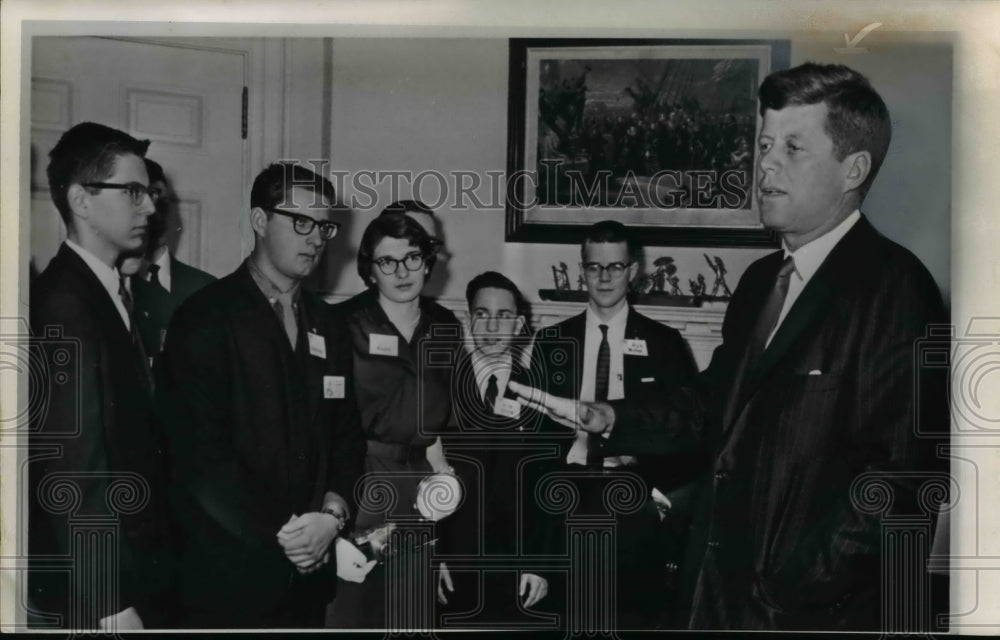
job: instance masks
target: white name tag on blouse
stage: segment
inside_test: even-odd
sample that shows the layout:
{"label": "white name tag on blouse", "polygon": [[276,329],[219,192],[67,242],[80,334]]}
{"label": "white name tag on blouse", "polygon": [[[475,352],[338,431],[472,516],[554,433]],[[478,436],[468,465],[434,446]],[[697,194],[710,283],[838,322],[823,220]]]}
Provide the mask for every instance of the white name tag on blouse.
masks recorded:
{"label": "white name tag on blouse", "polygon": [[345,380],[344,376],[323,376],[323,393],[325,399],[345,399]]}
{"label": "white name tag on blouse", "polygon": [[398,356],[398,337],[394,335],[375,334],[371,334],[369,341],[369,354],[373,355],[394,356]]}
{"label": "white name tag on blouse", "polygon": [[642,339],[626,339],[624,342],[624,355],[644,356],[648,356],[648,353],[646,341]]}
{"label": "white name tag on blouse", "polygon": [[508,398],[498,398],[494,406],[494,412],[495,414],[509,418],[516,419],[520,417],[520,404],[515,400]]}
{"label": "white name tag on blouse", "polygon": [[325,359],[326,355],[325,339],[321,336],[312,332],[308,332],[308,341],[310,354],[317,357]]}

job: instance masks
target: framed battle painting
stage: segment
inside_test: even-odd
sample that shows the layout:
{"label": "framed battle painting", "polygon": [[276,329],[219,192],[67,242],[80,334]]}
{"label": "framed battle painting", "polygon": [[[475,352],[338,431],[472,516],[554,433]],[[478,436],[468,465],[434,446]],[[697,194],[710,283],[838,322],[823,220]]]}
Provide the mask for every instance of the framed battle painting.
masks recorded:
{"label": "framed battle painting", "polygon": [[585,228],[597,220],[614,219],[638,230],[645,244],[668,246],[776,246],[776,236],[761,226],[753,187],[760,119],[757,113],[757,88],[769,72],[789,66],[789,42],[784,40],[514,39],[510,41],[506,216],[506,240],[522,242],[578,243]]}

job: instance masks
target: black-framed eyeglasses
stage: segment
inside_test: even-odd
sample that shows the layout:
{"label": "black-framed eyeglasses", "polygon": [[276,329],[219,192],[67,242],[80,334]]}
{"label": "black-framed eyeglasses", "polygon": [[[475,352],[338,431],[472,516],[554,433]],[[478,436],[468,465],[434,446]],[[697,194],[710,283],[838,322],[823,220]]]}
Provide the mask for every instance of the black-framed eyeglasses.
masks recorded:
{"label": "black-framed eyeglasses", "polygon": [[325,240],[329,240],[335,237],[340,227],[340,224],[332,221],[318,221],[311,217],[303,214],[294,213],[272,208],[266,210],[292,219],[294,229],[298,234],[306,236],[310,234],[318,225],[320,232],[320,237]]}
{"label": "black-framed eyeglasses", "polygon": [[632,263],[630,262],[615,262],[605,265],[595,262],[587,262],[582,265],[584,271],[587,276],[597,278],[601,276],[602,271],[607,271],[612,278],[621,278]]}
{"label": "black-framed eyeglasses", "polygon": [[409,271],[416,271],[423,267],[425,260],[424,255],[420,252],[412,252],[400,259],[398,259],[387,256],[372,260],[372,261],[384,275],[391,275],[395,273],[401,263]]}
{"label": "black-framed eyeglasses", "polygon": [[154,204],[163,196],[162,190],[155,187],[150,187],[137,182],[119,183],[97,182],[90,182],[88,183],[82,183],[81,186],[99,189],[121,189],[127,192],[133,205],[137,207],[142,205],[147,194]]}

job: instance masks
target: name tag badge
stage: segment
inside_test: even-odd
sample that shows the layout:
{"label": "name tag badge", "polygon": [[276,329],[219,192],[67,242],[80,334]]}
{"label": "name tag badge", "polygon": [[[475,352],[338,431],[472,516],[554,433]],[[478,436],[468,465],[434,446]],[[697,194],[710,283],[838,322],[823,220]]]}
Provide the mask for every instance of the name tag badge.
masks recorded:
{"label": "name tag badge", "polygon": [[344,376],[323,376],[323,397],[326,399],[341,399],[345,398],[345,380]]}
{"label": "name tag badge", "polygon": [[494,406],[494,412],[495,414],[509,418],[516,419],[520,417],[520,405],[516,400],[509,398],[498,398]]}
{"label": "name tag badge", "polygon": [[648,353],[646,341],[642,339],[626,339],[624,343],[624,355],[644,356],[648,356]]}
{"label": "name tag badge", "polygon": [[369,355],[398,356],[398,337],[394,335],[375,334],[371,334],[369,342]]}
{"label": "name tag badge", "polygon": [[311,355],[326,359],[325,338],[312,332],[308,332],[308,336],[309,350]]}

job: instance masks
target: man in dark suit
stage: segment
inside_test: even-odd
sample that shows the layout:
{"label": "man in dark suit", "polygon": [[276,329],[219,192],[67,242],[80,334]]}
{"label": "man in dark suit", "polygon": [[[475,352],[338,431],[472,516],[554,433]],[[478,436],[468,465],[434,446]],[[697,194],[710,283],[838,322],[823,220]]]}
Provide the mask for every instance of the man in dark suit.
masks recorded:
{"label": "man in dark suit", "polygon": [[469,625],[468,612],[476,612],[475,624],[529,624],[535,621],[523,611],[537,605],[548,593],[548,580],[530,569],[514,575],[525,557],[548,553],[551,536],[561,532],[545,531],[535,512],[534,479],[520,475],[525,457],[543,452],[535,439],[539,418],[534,412],[522,411],[506,385],[510,379],[527,379],[525,352],[531,341],[526,325],[527,305],[515,283],[496,271],[487,271],[471,279],[466,289],[469,319],[469,344],[460,353],[452,378],[452,426],[443,440],[450,461],[465,487],[465,498],[458,512],[438,523],[442,539],[437,553],[486,560],[506,556],[510,560],[503,571],[475,569],[453,578],[446,565],[442,563],[437,599],[452,612],[466,612],[461,621]]}
{"label": "man in dark suit", "polygon": [[166,180],[162,166],[146,157],[145,161],[151,186],[158,189],[160,196],[155,203],[156,211],[149,219],[149,236],[141,270],[130,278],[135,304],[136,320],[146,353],[153,357],[161,351],[170,319],[180,304],[196,291],[216,280],[209,274],[182,262],[171,254],[168,244],[167,224],[172,214],[171,207],[172,191]]}
{"label": "man in dark suit", "polygon": [[233,273],[195,293],[174,313],[158,373],[158,404],[165,418],[174,481],[173,500],[180,535],[178,575],[182,627],[294,628],[322,626],[325,607],[334,595],[335,575],[352,569],[335,563],[333,543],[351,516],[355,482],[361,474],[365,445],[354,400],[350,344],[343,324],[320,299],[299,284],[317,265],[327,242],[337,234],[331,182],[296,164],[274,164],[256,177],[251,194],[251,222],[256,242],[251,256]]}
{"label": "man in dark suit", "polygon": [[[722,341],[694,393],[681,392],[648,403],[621,402],[559,409],[560,416],[579,419],[585,431],[605,434],[609,451],[630,451],[649,447],[681,451],[702,447],[713,456],[711,489],[690,550],[698,565],[689,622],[692,628],[757,629],[895,629],[904,615],[909,631],[919,630],[929,619],[924,590],[926,552],[919,550],[899,568],[911,579],[910,597],[894,595],[891,576],[884,575],[882,515],[917,518],[931,533],[937,506],[926,492],[927,482],[942,481],[946,467],[933,448],[949,432],[945,381],[940,369],[930,369],[918,349],[930,326],[948,320],[937,288],[923,265],[908,251],[880,235],[858,210],[885,156],[891,133],[887,106],[863,76],[843,66],[807,64],[768,76],[758,92],[763,123],[759,139],[757,195],[763,223],[780,234],[784,248],[747,268],[727,310]],[[892,506],[877,504],[884,495]]]}
{"label": "man in dark suit", "polygon": [[[624,398],[635,401],[658,396],[690,381],[696,371],[689,349],[678,332],[635,311],[627,302],[628,286],[638,271],[638,248],[623,224],[611,220],[593,224],[580,247],[589,300],[587,310],[538,335],[534,345],[532,379],[544,382],[550,394],[599,402]],[[645,476],[670,521],[661,531],[661,512],[651,497],[639,512],[618,517],[618,624],[620,628],[648,628],[660,625],[666,604],[668,583],[679,562],[681,539],[685,535],[690,512],[683,507],[672,509],[667,505],[685,501],[697,469],[685,458],[666,460],[638,455],[639,451],[623,456],[605,454],[604,440],[579,431],[576,437],[564,437],[560,461],[569,469],[591,468],[597,472],[621,466]],[[602,482],[598,479],[581,483],[585,503],[599,507]],[[662,468],[671,468],[669,474],[649,474]],[[551,423],[549,430],[566,430]],[[676,491],[673,501],[668,496]]]}
{"label": "man in dark suit", "polygon": [[[94,123],[80,123],[65,133],[51,151],[47,173],[52,198],[67,228],[67,240],[31,287],[31,327],[39,348],[31,353],[51,376],[31,393],[47,398],[46,410],[34,415],[30,445],[37,450],[30,465],[29,598],[37,608],[37,626],[131,630],[165,625],[169,566],[162,449],[153,414],[151,378],[131,313],[131,301],[115,265],[122,254],[142,247],[153,204],[143,157],[148,145],[120,131]],[[45,561],[68,558],[74,565],[71,573],[44,570]],[[92,536],[109,541],[101,550],[90,546],[88,526]],[[60,619],[44,619],[54,612]]]}

